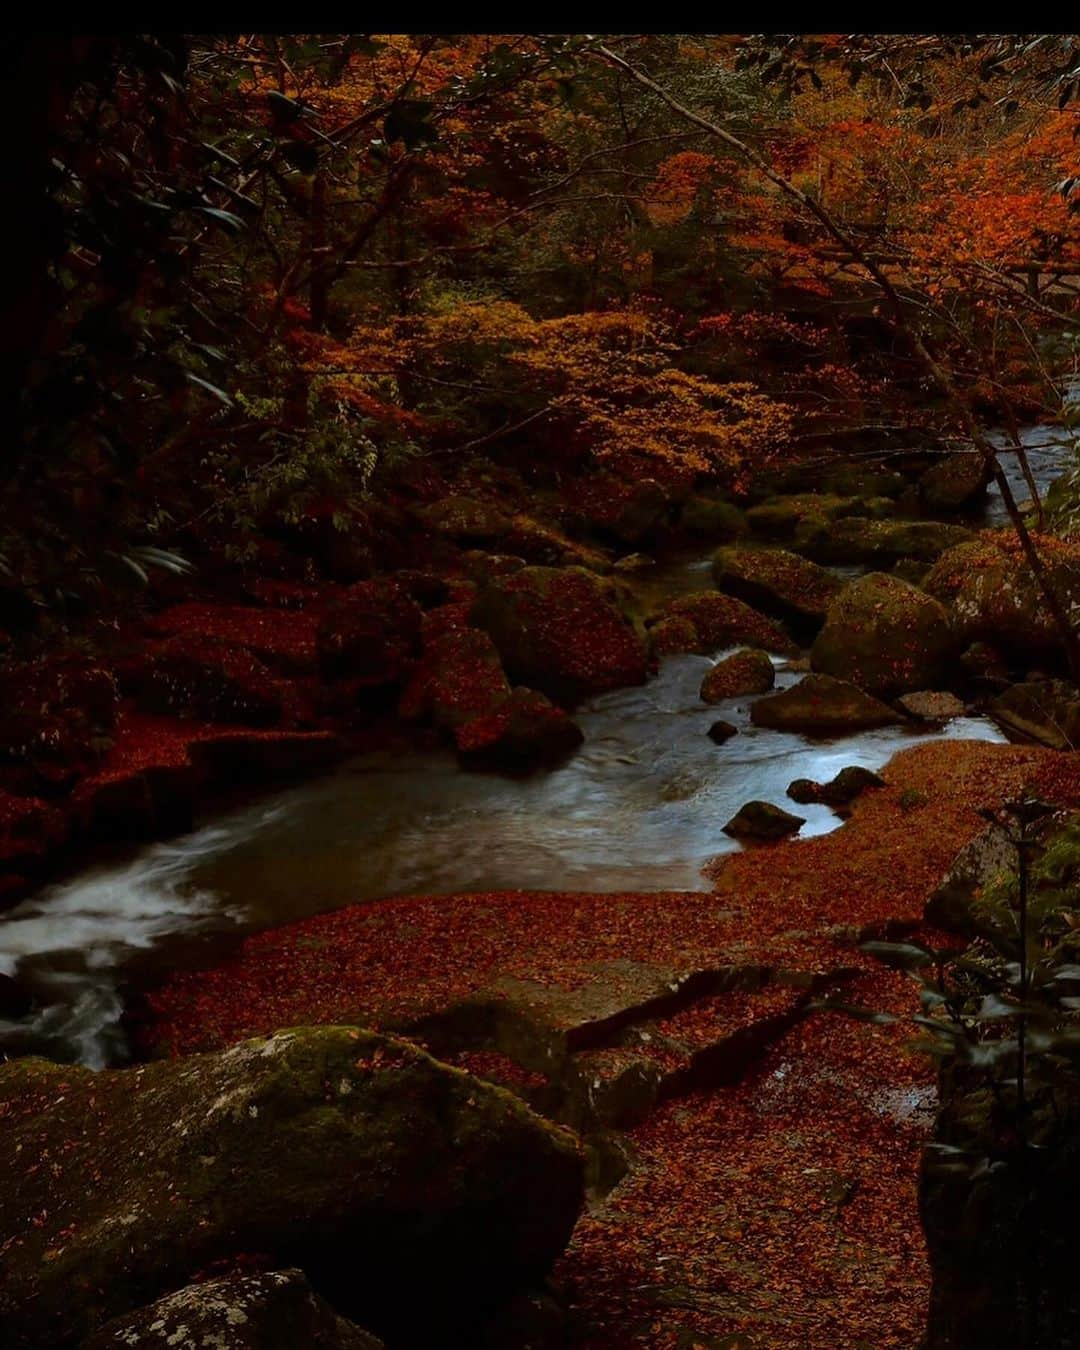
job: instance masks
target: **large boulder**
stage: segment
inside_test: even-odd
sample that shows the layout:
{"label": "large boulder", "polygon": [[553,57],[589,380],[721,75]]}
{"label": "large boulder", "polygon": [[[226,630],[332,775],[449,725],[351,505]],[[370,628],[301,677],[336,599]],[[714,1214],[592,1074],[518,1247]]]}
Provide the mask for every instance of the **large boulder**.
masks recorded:
{"label": "large boulder", "polygon": [[843,585],[840,579],[812,562],[780,548],[724,547],[714,555],[712,570],[717,588],[784,622],[796,637],[811,638],[823,621],[829,603]]}
{"label": "large boulder", "polygon": [[746,803],[723,827],[724,832],[735,838],[765,841],[777,840],[798,832],[805,822],[805,818],[797,816],[769,802],[755,800]]}
{"label": "large boulder", "polygon": [[735,653],[715,664],[706,674],[700,687],[700,698],[707,703],[714,703],[733,697],[765,693],[775,686],[775,670],[769,655],[759,650],[747,649]]}
{"label": "large boulder", "polygon": [[423,656],[404,691],[399,704],[399,712],[407,720],[428,719],[443,730],[451,731],[474,718],[490,712],[509,696],[511,687],[503,670],[498,651],[487,633],[471,628],[451,628],[426,645]]}
{"label": "large boulder", "polygon": [[971,450],[947,455],[920,475],[917,485],[921,504],[929,512],[946,512],[961,509],[984,495],[991,477],[983,458],[977,451]]}
{"label": "large boulder", "polygon": [[962,526],[931,521],[909,520],[878,520],[861,517],[848,517],[823,524],[809,524],[796,534],[791,547],[811,558],[826,564],[865,564],[887,566],[906,560],[932,562],[949,549],[972,540],[973,534]]}
{"label": "large boulder", "polygon": [[[290,1029],[215,1053],[101,1073],[27,1058],[0,1065],[0,1128],[7,1165],[0,1183],[0,1231],[7,1235],[0,1295],[0,1337],[6,1350],[72,1346],[108,1321],[181,1287],[214,1265],[225,1268],[251,1252],[278,1268],[297,1266],[342,1314],[409,1343],[447,1335],[446,1322],[468,1319],[542,1279],[568,1239],[582,1202],[583,1164],[574,1137],[536,1117],[520,1100],[431,1058],[409,1042],[349,1027]],[[402,1280],[425,1297],[401,1299]]]}
{"label": "large boulder", "polygon": [[823,674],[811,674],[786,691],[757,700],[751,709],[751,720],[756,725],[776,730],[794,732],[815,736],[837,736],[899,723],[902,719],[892,708],[850,683]]}
{"label": "large boulder", "polygon": [[811,664],[815,671],[848,680],[870,693],[886,698],[939,685],[948,675],[957,644],[948,614],[939,602],[900,578],[882,573],[870,573],[849,583],[829,606],[826,620],[811,649]]}
{"label": "large boulder", "polygon": [[1039,680],[1015,684],[1003,691],[990,705],[990,712],[995,719],[1009,730],[1057,750],[1080,750],[1080,693],[1075,686],[1061,680]]}
{"label": "large boulder", "polygon": [[774,622],[741,600],[718,591],[704,591],[670,600],[654,617],[650,633],[650,643],[655,653],[693,652],[703,655],[738,643],[787,655],[798,655],[799,648],[789,635]]}
{"label": "large boulder", "polygon": [[647,673],[647,653],[642,639],[609,597],[612,590],[594,574],[581,568],[528,567],[506,576],[493,578],[481,592],[473,612],[473,621],[491,635],[510,679],[535,688],[560,701],[570,701],[618,687],[643,683]]}
{"label": "large boulder", "polygon": [[936,926],[973,935],[976,931],[973,904],[983,888],[1000,876],[1014,874],[1018,866],[1017,849],[1008,831],[997,823],[989,823],[963,848],[926,902],[925,915],[928,922]]}
{"label": "large boulder", "polygon": [[770,539],[791,539],[803,527],[810,525],[818,526],[825,522],[849,516],[890,517],[894,511],[894,504],[889,497],[875,497],[868,499],[812,492],[770,498],[747,510],[746,521],[754,533]]}
{"label": "large boulder", "polygon": [[[985,641],[1017,658],[1030,660],[1032,654],[1051,655],[1060,652],[1061,640],[1042,593],[1012,533],[983,534],[979,539],[948,550],[922,580],[923,588],[948,607],[959,634],[968,642]],[[1043,536],[1036,541],[1052,585],[1075,626],[1080,623],[1080,544]]]}
{"label": "large boulder", "polygon": [[426,528],[436,533],[467,542],[482,543],[498,540],[510,527],[510,519],[504,511],[487,501],[462,495],[452,495],[417,510],[416,514]]}
{"label": "large boulder", "polygon": [[748,527],[746,516],[736,505],[722,499],[701,495],[693,495],[681,506],[680,525],[688,533],[721,542],[737,539],[747,533]]}
{"label": "large boulder", "polygon": [[328,1303],[314,1292],[301,1269],[293,1269],[209,1280],[187,1286],[133,1312],[115,1318],[80,1344],[80,1350],[229,1350],[379,1350],[384,1342],[338,1315]]}
{"label": "large boulder", "polygon": [[488,711],[457,727],[454,732],[455,743],[465,761],[476,766],[519,770],[561,760],[585,740],[581,729],[563,709],[554,704],[540,691],[517,687]]}
{"label": "large boulder", "polygon": [[372,686],[393,685],[401,681],[418,649],[422,625],[422,611],[406,590],[395,582],[380,579],[357,584],[349,589],[347,595],[328,607],[319,625],[317,643],[320,671],[326,680],[348,679]]}
{"label": "large boulder", "polygon": [[647,477],[628,479],[612,474],[598,474],[580,481],[575,492],[577,510],[589,528],[628,544],[638,544],[655,533],[666,521],[670,500],[669,491],[656,479]]}

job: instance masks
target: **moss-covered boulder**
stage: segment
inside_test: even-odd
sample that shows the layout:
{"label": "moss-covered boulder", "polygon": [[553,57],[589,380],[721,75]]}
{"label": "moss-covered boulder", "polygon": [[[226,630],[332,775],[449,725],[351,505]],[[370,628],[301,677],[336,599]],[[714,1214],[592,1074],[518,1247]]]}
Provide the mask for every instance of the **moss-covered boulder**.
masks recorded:
{"label": "moss-covered boulder", "polygon": [[705,654],[730,646],[741,644],[787,655],[798,655],[799,648],[789,635],[774,622],[743,601],[719,591],[703,591],[670,600],[654,617],[649,631],[650,645],[655,653],[690,652]]}
{"label": "moss-covered boulder", "polygon": [[682,506],[679,521],[681,528],[691,534],[719,542],[725,542],[739,538],[746,534],[749,528],[746,517],[742,511],[731,502],[703,495],[692,495]]}
{"label": "moss-covered boulder", "polygon": [[821,567],[795,554],[779,548],[724,547],[713,558],[713,576],[717,588],[784,622],[796,636],[809,640],[822,624],[829,603],[842,587],[842,581]]}
{"label": "moss-covered boulder", "polygon": [[601,535],[608,536],[626,544],[638,544],[653,535],[666,523],[670,499],[668,488],[656,479],[647,477],[626,478],[612,474],[602,473],[579,481],[575,491],[575,507],[586,526]]}
{"label": "moss-covered boulder", "polygon": [[[403,1340],[430,1335],[542,1279],[569,1237],[582,1201],[582,1161],[573,1137],[541,1120],[516,1098],[436,1061],[408,1042],[349,1027],[288,1030],[214,1053],[102,1073],[28,1058],[0,1065],[0,1139],[7,1162],[0,1185],[0,1230],[7,1238],[0,1294],[0,1339],[7,1350],[72,1346],[109,1320],[186,1285],[199,1272],[255,1252],[278,1268],[297,1266],[339,1311],[381,1334],[388,1326]],[[401,1300],[402,1273],[424,1298]]]}
{"label": "moss-covered boulder", "polygon": [[818,526],[830,521],[851,516],[869,516],[876,519],[889,517],[893,514],[894,504],[888,496],[865,499],[858,497],[846,497],[823,493],[804,493],[770,498],[748,510],[746,514],[747,524],[754,533],[769,539],[791,539],[807,524]]}
{"label": "moss-covered boulder", "polygon": [[765,693],[775,686],[775,669],[769,656],[761,650],[747,649],[736,653],[718,662],[706,673],[700,688],[700,698],[707,703],[714,703],[733,697]]}
{"label": "moss-covered boulder", "polygon": [[797,816],[769,802],[757,800],[744,804],[736,814],[723,827],[724,832],[735,838],[764,841],[777,840],[798,832],[805,822],[805,818]]}
{"label": "moss-covered boulder", "polygon": [[821,491],[846,496],[868,498],[884,497],[897,498],[909,484],[903,474],[882,464],[841,463],[824,468],[819,475]]}
{"label": "moss-covered boulder", "polygon": [[[1033,653],[1042,656],[1060,653],[1060,638],[1041,592],[1012,532],[987,533],[945,553],[923,579],[923,588],[948,607],[959,634],[970,643],[980,639],[1011,655],[1029,660]],[[1071,543],[1047,535],[1035,540],[1053,587],[1075,625],[1080,625],[1080,542]]]}
{"label": "moss-covered boulder", "polygon": [[407,720],[425,719],[448,731],[491,711],[509,696],[511,687],[503,670],[499,655],[490,637],[482,631],[468,627],[452,629],[438,636],[425,646],[423,657],[410,679],[399,702],[399,713]]}
{"label": "moss-covered boulder", "polygon": [[613,688],[643,683],[648,669],[645,643],[612,601],[611,588],[586,569],[528,567],[510,575],[493,579],[482,591],[473,612],[473,621],[491,635],[510,679],[540,690],[558,701],[571,701]]}
{"label": "moss-covered boulder", "polygon": [[1057,750],[1080,750],[1080,693],[1074,685],[1062,680],[1037,680],[1012,685],[995,698],[990,707],[991,715],[1008,730]]}
{"label": "moss-covered boulder", "polygon": [[851,683],[821,674],[811,674],[787,690],[756,701],[751,711],[751,719],[756,725],[776,730],[802,733],[813,736],[837,736],[899,723],[902,719],[893,709]]}
{"label": "moss-covered boulder", "polygon": [[585,740],[581,729],[563,710],[538,691],[519,687],[497,702],[491,709],[456,727],[454,734],[455,742],[464,759],[471,765],[512,770],[527,769],[539,764],[557,762],[578,747]]}
{"label": "moss-covered boulder", "polygon": [[961,509],[984,495],[990,478],[984,459],[978,452],[971,450],[947,455],[920,475],[917,486],[921,504],[925,510],[933,512],[947,512]]}
{"label": "moss-covered boulder", "polygon": [[457,540],[481,543],[495,541],[510,529],[510,519],[503,510],[487,501],[463,495],[451,495],[417,510],[417,516],[426,528],[438,534],[445,535]]}
{"label": "moss-covered boulder", "polygon": [[826,620],[811,649],[812,669],[853,683],[869,693],[886,698],[939,685],[947,678],[958,645],[947,613],[941,603],[897,577],[875,571],[848,584],[830,605]]}
{"label": "moss-covered boulder", "polygon": [[312,1289],[302,1270],[295,1269],[209,1280],[190,1285],[131,1313],[116,1317],[82,1343],[79,1350],[237,1350],[380,1350],[384,1342],[339,1315]]}
{"label": "moss-covered boulder", "polygon": [[920,520],[878,520],[865,517],[847,517],[823,524],[811,524],[798,531],[791,546],[800,553],[823,564],[865,564],[889,566],[902,560],[932,562],[949,549],[970,541],[974,537],[970,531],[959,525]]}

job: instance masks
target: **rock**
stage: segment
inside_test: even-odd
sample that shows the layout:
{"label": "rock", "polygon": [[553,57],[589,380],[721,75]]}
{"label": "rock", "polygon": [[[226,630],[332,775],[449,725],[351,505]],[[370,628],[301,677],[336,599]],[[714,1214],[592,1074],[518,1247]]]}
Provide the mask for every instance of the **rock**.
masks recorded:
{"label": "rock", "polygon": [[987,643],[978,641],[971,644],[960,654],[959,663],[966,674],[973,679],[999,684],[1009,683],[1009,668],[1001,653]]}
{"label": "rock", "polygon": [[680,521],[681,527],[689,533],[721,542],[737,539],[748,532],[747,518],[740,509],[730,502],[701,495],[695,495],[688,498],[682,507]]}
{"label": "rock", "polygon": [[496,540],[510,529],[510,519],[506,513],[489,502],[466,496],[452,495],[417,510],[416,515],[427,528],[437,533],[457,539],[479,542]]}
{"label": "rock", "polygon": [[407,720],[428,719],[443,730],[451,731],[475,718],[491,712],[509,697],[511,687],[503,670],[498,651],[487,633],[471,628],[454,628],[429,643],[399,702],[399,714]]}
{"label": "rock", "polygon": [[[1029,662],[1033,656],[1059,656],[1062,643],[1041,592],[1010,531],[996,535],[984,534],[977,540],[946,551],[923,580],[924,589],[947,606],[958,633],[965,643],[984,641],[1010,655]],[[1043,542],[1040,552],[1055,591],[1075,623],[1080,612],[1080,543],[1057,540]]]}
{"label": "rock", "polygon": [[1018,866],[1017,851],[1007,831],[1000,825],[988,824],[961,851],[926,903],[925,914],[927,921],[939,927],[972,935],[975,931],[972,916],[972,903],[982,889],[1002,873],[1015,873]]}
{"label": "rock", "polygon": [[850,681],[870,693],[887,698],[933,686],[949,674],[957,645],[945,607],[909,583],[884,573],[869,573],[846,586],[829,607],[826,620],[811,649],[811,662],[813,670]]}
{"label": "rock", "polygon": [[767,654],[759,650],[748,649],[735,653],[719,662],[705,675],[700,688],[700,698],[707,703],[715,703],[731,697],[764,693],[773,688],[775,683],[775,670],[771,660]]}
{"label": "rock", "polygon": [[864,498],[896,498],[908,486],[905,477],[894,469],[888,469],[881,465],[870,465],[858,463],[836,465],[825,470],[820,476],[822,490],[829,493]]}
{"label": "rock", "polygon": [[745,804],[739,811],[723,828],[725,833],[740,839],[776,840],[798,832],[806,820],[765,801],[752,801]]}
{"label": "rock", "polygon": [[893,514],[894,504],[890,498],[881,496],[868,499],[812,492],[793,495],[772,497],[746,511],[746,520],[753,532],[770,539],[789,539],[795,536],[802,527],[809,525],[816,527],[829,521],[851,516],[886,518]]}
{"label": "rock", "polygon": [[510,575],[494,579],[482,590],[473,613],[473,621],[491,635],[510,679],[538,689],[559,701],[571,701],[617,687],[643,683],[647,672],[646,645],[609,598],[610,586],[585,569],[528,567]]}
{"label": "rock", "polygon": [[820,563],[835,564],[867,563],[879,566],[888,566],[905,559],[932,562],[949,549],[973,540],[972,532],[960,526],[930,521],[896,521],[849,517],[799,531],[792,544],[793,548]]}
{"label": "rock", "polygon": [[898,723],[902,720],[892,708],[852,684],[826,675],[811,674],[788,690],[759,700],[751,708],[751,720],[756,725],[782,731],[798,732],[814,736],[836,736]]}
{"label": "rock", "polygon": [[482,586],[493,578],[510,574],[527,566],[527,562],[524,558],[507,554],[493,554],[478,550],[468,550],[462,554],[462,561],[471,579]]}
{"label": "rock", "polygon": [[621,558],[612,565],[612,572],[616,574],[634,574],[654,568],[657,561],[649,555],[642,553],[632,553]]}
{"label": "rock", "polygon": [[576,488],[576,506],[589,528],[628,544],[639,544],[652,535],[666,522],[670,496],[663,485],[653,478],[641,477],[630,480],[611,474],[597,474],[581,481]]}
{"label": "rock", "polygon": [[922,721],[933,722],[943,722],[964,715],[966,710],[963,702],[953,694],[943,691],[919,691],[902,696],[897,700],[900,707],[911,716]]}
{"label": "rock", "polygon": [[822,784],[809,779],[796,779],[787,788],[787,795],[800,804],[818,803],[836,807],[848,805],[866,790],[885,786],[884,781],[874,772],[861,766],[854,765],[843,768],[827,783]]}
{"label": "rock", "polygon": [[341,1317],[313,1290],[302,1270],[293,1269],[211,1280],[187,1286],[133,1312],[114,1318],[83,1342],[79,1350],[178,1350],[211,1347],[215,1350],[337,1350],[380,1350],[384,1342]]}
{"label": "rock", "polygon": [[353,680],[369,686],[392,685],[401,681],[408,669],[411,658],[418,652],[422,621],[421,609],[397,583],[380,579],[358,584],[350,588],[346,597],[328,607],[318,629],[317,642],[320,672],[326,680]]}
{"label": "rock", "polygon": [[518,687],[487,713],[458,726],[455,731],[455,744],[465,758],[478,765],[511,769],[530,768],[537,764],[556,762],[577,748],[585,740],[580,727],[561,709],[540,692]]}
{"label": "rock", "polygon": [[[214,1053],[102,1072],[26,1058],[0,1065],[0,1119],[7,1166],[0,1184],[0,1231],[23,1238],[6,1252],[0,1308],[6,1350],[70,1346],[105,1323],[187,1283],[198,1273],[251,1252],[281,1268],[297,1266],[341,1313],[404,1342],[454,1341],[446,1320],[464,1321],[542,1280],[569,1238],[583,1199],[583,1162],[573,1137],[539,1118],[515,1097],[438,1062],[409,1042],[349,1027],[295,1028]],[[403,1271],[424,1299],[401,1299]],[[37,1166],[46,1149],[54,1164]]]}
{"label": "rock", "polygon": [[118,672],[125,692],[131,694],[141,712],[184,716],[212,722],[236,723],[258,727],[273,725],[283,719],[286,708],[282,682],[246,647],[222,638],[184,634],[151,645]]}
{"label": "rock", "polygon": [[713,559],[713,577],[719,590],[740,599],[786,624],[796,637],[812,638],[820,627],[830,602],[843,585],[840,579],[813,563],[785,550],[747,547],[729,547],[718,550]]}
{"label": "rock", "polygon": [[655,652],[683,651],[704,654],[738,644],[742,644],[788,655],[797,655],[800,649],[784,630],[746,603],[719,591],[704,591],[670,600],[660,611],[650,632],[650,642]]}
{"label": "rock", "polygon": [[721,745],[737,734],[737,728],[729,722],[722,720],[717,720],[710,725],[707,735],[714,743]]}
{"label": "rock", "polygon": [[949,454],[926,470],[919,479],[917,486],[921,503],[925,510],[946,512],[961,509],[984,495],[990,478],[985,462],[976,450]]}
{"label": "rock", "polygon": [[580,566],[602,574],[610,569],[610,562],[606,553],[568,537],[565,533],[551,525],[542,523],[531,516],[518,513],[511,519],[510,528],[500,541],[502,548],[511,555],[520,554],[528,564],[551,566]]}
{"label": "rock", "polygon": [[1064,680],[1041,680],[1011,685],[990,704],[990,714],[1008,729],[1057,750],[1075,750],[1080,748],[1080,691]]}
{"label": "rock", "polygon": [[22,1018],[30,1012],[33,1006],[33,1001],[30,995],[13,976],[0,972],[0,1018],[12,1020]]}

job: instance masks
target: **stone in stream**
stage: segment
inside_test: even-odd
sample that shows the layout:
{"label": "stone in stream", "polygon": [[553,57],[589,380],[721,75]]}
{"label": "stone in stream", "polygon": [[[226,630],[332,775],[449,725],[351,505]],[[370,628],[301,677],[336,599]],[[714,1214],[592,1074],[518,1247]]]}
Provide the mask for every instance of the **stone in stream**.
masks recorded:
{"label": "stone in stream", "polygon": [[292,1269],[204,1281],[187,1286],[133,1312],[114,1318],[80,1344],[80,1350],[182,1350],[206,1347],[212,1350],[361,1350],[382,1350],[383,1341],[338,1315],[328,1303],[314,1292],[302,1270]]}
{"label": "stone in stream", "polygon": [[760,650],[746,649],[729,656],[716,663],[706,674],[700,687],[700,698],[707,703],[715,703],[731,697],[764,693],[773,688],[775,683],[775,669],[769,656]]}
{"label": "stone in stream", "polygon": [[[71,1346],[110,1320],[184,1285],[210,1267],[252,1252],[280,1267],[300,1266],[320,1294],[363,1325],[426,1344],[450,1311],[464,1323],[543,1278],[571,1235],[583,1197],[583,1160],[572,1136],[542,1120],[516,1098],[436,1061],[409,1042],[351,1027],[294,1028],[213,1053],[101,1072],[29,1058],[0,1065],[0,1145],[8,1162],[0,1184],[0,1232],[21,1237],[5,1251],[0,1313],[5,1350]],[[424,1299],[401,1300],[404,1273]],[[424,1315],[440,1319],[437,1327],[423,1326]]]}
{"label": "stone in stream", "polygon": [[965,705],[958,697],[946,691],[930,691],[926,690],[911,693],[903,696],[897,700],[899,706],[908,714],[922,721],[933,722],[942,722],[965,715]]}
{"label": "stone in stream", "polygon": [[808,779],[796,779],[788,786],[787,795],[800,804],[819,803],[835,807],[847,805],[866,790],[884,786],[884,780],[874,772],[862,766],[852,765],[842,769],[827,784]]}
{"label": "stone in stream", "polygon": [[739,839],[777,840],[797,832],[805,822],[805,818],[794,815],[768,802],[755,800],[744,804],[737,813],[723,828],[725,833]]}
{"label": "stone in stream", "polygon": [[760,547],[727,547],[718,550],[713,559],[713,576],[718,589],[746,602],[786,624],[795,636],[810,640],[820,627],[830,602],[844,584],[840,579],[816,564],[783,549]]}
{"label": "stone in stream", "polygon": [[755,725],[782,731],[798,732],[814,736],[838,736],[900,723],[902,719],[892,708],[852,684],[827,675],[811,674],[789,689],[756,701],[751,710],[751,720]]}
{"label": "stone in stream", "polygon": [[947,455],[924,472],[918,480],[917,486],[922,507],[931,512],[958,510],[984,496],[990,480],[990,475],[983,457],[973,449]]}
{"label": "stone in stream", "polygon": [[715,744],[722,745],[737,734],[737,728],[730,722],[721,719],[712,723],[708,730],[707,735]]}
{"label": "stone in stream", "polygon": [[775,622],[735,597],[718,591],[704,591],[672,599],[660,609],[649,632],[650,645],[655,653],[692,652],[706,654],[738,643],[791,656],[799,655],[799,648],[788,634]]}
{"label": "stone in stream", "polygon": [[884,698],[932,687],[948,676],[957,645],[948,614],[940,603],[898,577],[875,571],[850,582],[830,605],[824,624],[812,647],[811,660],[814,671],[851,681],[866,692]]}

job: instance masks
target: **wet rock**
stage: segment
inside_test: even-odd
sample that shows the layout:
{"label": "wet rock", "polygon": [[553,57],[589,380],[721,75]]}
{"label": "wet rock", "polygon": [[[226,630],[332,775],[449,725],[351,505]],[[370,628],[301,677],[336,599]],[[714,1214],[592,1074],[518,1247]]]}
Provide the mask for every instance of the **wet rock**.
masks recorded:
{"label": "wet rock", "polygon": [[721,660],[706,673],[700,688],[700,698],[707,703],[715,703],[731,697],[764,693],[773,688],[775,683],[775,670],[769,656],[760,650],[746,649]]}
{"label": "wet rock", "polygon": [[820,627],[830,602],[843,586],[841,580],[819,566],[783,549],[731,547],[718,550],[713,561],[713,575],[717,588],[784,622],[796,637],[812,638]]}
{"label": "wet rock", "polygon": [[720,542],[724,542],[742,537],[748,530],[748,523],[745,515],[736,505],[720,499],[697,494],[688,498],[681,508],[680,526],[689,533]]}
{"label": "wet rock", "polygon": [[[8,1165],[0,1185],[0,1231],[24,1235],[6,1254],[0,1316],[9,1350],[73,1345],[109,1320],[174,1290],[211,1266],[254,1251],[281,1268],[298,1266],[339,1311],[380,1333],[388,1326],[403,1340],[451,1335],[446,1323],[469,1318],[542,1280],[569,1237],[582,1201],[583,1162],[572,1136],[544,1122],[513,1096],[441,1064],[408,1042],[349,1027],[292,1029],[214,1053],[101,1073],[28,1058],[0,1065],[0,1132]],[[425,1292],[425,1299],[401,1300],[401,1272]],[[35,1166],[45,1148],[56,1165]]]}
{"label": "wet rock", "polygon": [[738,839],[777,840],[798,832],[806,820],[766,801],[752,801],[745,804],[723,828],[724,832]]}
{"label": "wet rock", "polygon": [[827,784],[808,779],[796,779],[787,788],[787,795],[800,804],[818,803],[836,807],[846,806],[867,790],[884,786],[884,780],[874,772],[861,766],[854,765],[843,768]]}
{"label": "wet rock", "polygon": [[561,709],[540,692],[518,687],[502,699],[488,712],[458,726],[455,732],[455,744],[466,760],[481,766],[514,769],[528,768],[538,764],[556,762],[575,750],[585,740],[580,727]]}
{"label": "wet rock", "polygon": [[[1047,609],[1043,595],[1021,553],[1003,532],[1001,540],[987,535],[946,552],[923,580],[924,589],[943,603],[949,611],[958,634],[965,643],[984,642],[1028,662],[1035,655],[1059,655],[1060,636]],[[1040,550],[1052,584],[1067,613],[1080,614],[1080,544],[1057,540]]]}
{"label": "wet rock", "polygon": [[267,726],[282,720],[286,708],[282,682],[245,647],[220,638],[179,635],[148,647],[119,672],[125,692],[131,693],[140,711],[192,717],[205,721]]}
{"label": "wet rock", "polygon": [[927,691],[923,690],[905,695],[898,699],[899,706],[911,716],[925,722],[942,722],[963,716],[966,710],[963,701],[947,691]]}
{"label": "wet rock", "polygon": [[813,670],[847,680],[868,692],[886,698],[932,686],[948,675],[957,644],[947,613],[940,603],[908,583],[884,573],[871,573],[848,584],[829,607],[827,617],[810,653]]}
{"label": "wet rock", "polygon": [[690,651],[702,654],[739,644],[788,655],[797,655],[800,649],[787,633],[774,622],[741,600],[718,591],[704,591],[674,599],[661,609],[650,632],[650,643],[656,652]]}
{"label": "wet rock", "polygon": [[756,725],[777,730],[799,732],[815,736],[837,736],[899,723],[902,719],[892,708],[852,684],[826,675],[811,674],[788,690],[758,700],[752,707],[751,720]]}
{"label": "wet rock", "polygon": [[419,607],[396,583],[378,579],[352,586],[345,598],[328,607],[318,629],[317,640],[320,671],[326,680],[352,679],[374,686],[395,684],[402,679],[419,647],[422,617]]}
{"label": "wet rock", "polygon": [[27,1015],[32,1009],[33,1001],[30,995],[15,978],[5,973],[0,973],[0,1018],[17,1019]]}
{"label": "wet rock", "polygon": [[1074,685],[1062,680],[1042,680],[1011,685],[990,704],[991,715],[1007,729],[1057,750],[1074,750],[1080,748],[1080,693]]}
{"label": "wet rock", "polygon": [[919,479],[917,486],[921,503],[925,510],[946,512],[963,508],[984,495],[990,478],[984,459],[979,453],[973,450],[950,454],[926,470]]}
{"label": "wet rock", "polygon": [[644,683],[647,671],[646,645],[610,598],[610,585],[583,568],[528,567],[511,575],[493,579],[481,593],[473,613],[473,621],[491,635],[510,679],[538,689],[559,701],[570,701],[622,686]]}
{"label": "wet rock", "polygon": [[717,720],[711,724],[706,735],[716,744],[722,745],[737,734],[737,728],[729,722],[722,720]]}
{"label": "wet rock", "polygon": [[384,1342],[341,1317],[315,1292],[302,1271],[295,1269],[211,1280],[187,1286],[133,1312],[112,1320],[80,1344],[80,1350],[178,1350],[212,1347],[216,1350],[338,1350],[380,1350]]}

